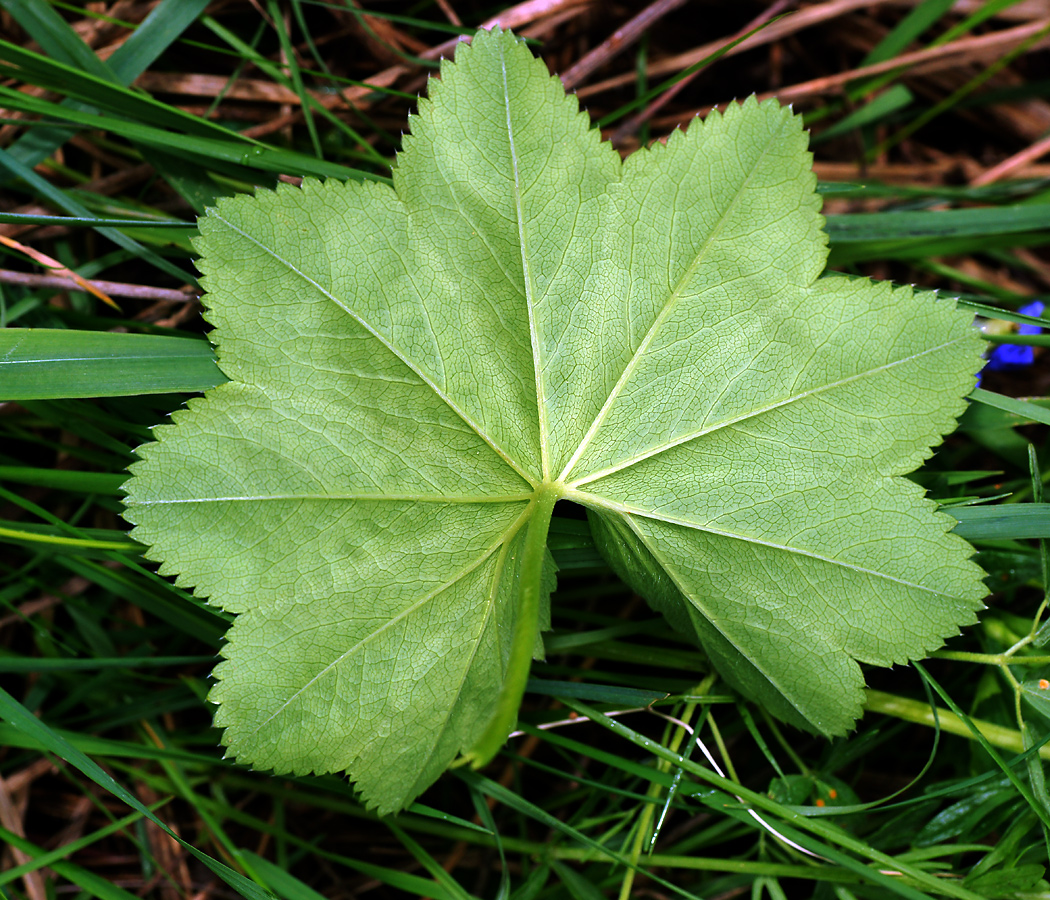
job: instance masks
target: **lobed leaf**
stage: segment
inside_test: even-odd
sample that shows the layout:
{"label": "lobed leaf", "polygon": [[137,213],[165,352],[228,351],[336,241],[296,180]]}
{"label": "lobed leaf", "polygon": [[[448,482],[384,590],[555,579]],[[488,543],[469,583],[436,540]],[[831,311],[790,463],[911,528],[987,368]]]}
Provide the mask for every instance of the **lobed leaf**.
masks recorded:
{"label": "lobed leaf", "polygon": [[795,725],[831,735],[845,733],[862,710],[860,661],[888,665],[923,656],[974,616],[986,591],[968,546],[905,474],[919,465],[962,412],[982,345],[966,314],[949,302],[858,279],[822,277],[828,245],[800,120],[775,102],[748,100],[622,162],[543,66],[509,33],[495,30],[460,46],[420,105],[393,173],[393,185],[312,181],[222,201],[201,220],[200,261],[220,367],[229,380],[172,417],[132,467],[125,514],[164,572],[236,616],[212,692],[229,751],[241,761],[283,772],[347,771],[368,803],[387,813],[404,807],[461,752],[482,764],[504,737],[526,679],[519,649],[534,647],[554,580],[550,554],[539,553],[555,498],[585,505],[598,546],[613,567],[675,625],[700,643],[729,682]]}

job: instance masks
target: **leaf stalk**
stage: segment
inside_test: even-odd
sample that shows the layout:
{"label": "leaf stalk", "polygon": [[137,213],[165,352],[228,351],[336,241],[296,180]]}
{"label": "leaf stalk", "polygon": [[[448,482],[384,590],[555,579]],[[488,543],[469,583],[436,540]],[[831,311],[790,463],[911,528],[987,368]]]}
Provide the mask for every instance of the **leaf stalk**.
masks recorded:
{"label": "leaf stalk", "polygon": [[495,715],[471,751],[463,759],[476,769],[483,767],[498,753],[516,723],[518,710],[523,696],[539,631],[540,598],[543,569],[548,533],[555,504],[563,496],[564,488],[560,483],[543,483],[537,488],[522,552],[518,582],[517,611],[505,677],[500,691]]}

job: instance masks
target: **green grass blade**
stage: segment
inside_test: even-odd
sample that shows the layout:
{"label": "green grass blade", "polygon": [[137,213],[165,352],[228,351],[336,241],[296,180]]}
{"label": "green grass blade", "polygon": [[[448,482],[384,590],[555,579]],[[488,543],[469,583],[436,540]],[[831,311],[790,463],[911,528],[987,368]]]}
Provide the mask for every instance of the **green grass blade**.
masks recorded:
{"label": "green grass blade", "polygon": [[84,42],[64,19],[45,0],[5,0],[3,7],[49,56],[102,78],[112,77],[112,73],[107,66]]}
{"label": "green grass blade", "polygon": [[[236,137],[218,138],[178,133],[152,126],[84,111],[78,108],[62,106],[4,88],[0,92],[5,104],[13,109],[44,115],[61,115],[67,120],[89,128],[106,130],[135,142],[163,150],[177,151],[186,159],[204,166],[214,166],[218,163],[233,164],[265,172],[357,180],[389,181],[383,177],[297,152],[273,147],[257,142],[249,142]],[[254,179],[253,172],[244,169],[239,175]],[[59,201],[49,198],[58,205],[63,206]],[[88,216],[85,209],[80,215]]]}
{"label": "green grass blade", "polygon": [[695,895],[676,885],[633,863],[626,857],[599,842],[499,784],[466,768],[456,769],[456,774],[468,784],[485,794],[547,827],[565,835],[597,852],[600,856],[613,859],[620,864],[639,872],[677,895],[694,900],[699,900]]}
{"label": "green grass blade", "polygon": [[465,891],[421,845],[411,837],[392,820],[387,820],[386,825],[415,859],[454,900],[478,900],[474,896]]}
{"label": "green grass blade", "polygon": [[209,0],[163,0],[149,14],[133,33],[107,60],[108,66],[119,83],[127,85],[140,75],[168,49],[207,7]]}
{"label": "green grass blade", "polygon": [[88,472],[63,469],[53,469],[18,466],[0,466],[0,482],[11,482],[48,488],[58,490],[109,495],[117,495],[121,486],[126,480],[126,475],[97,472]]}
{"label": "green grass blade", "polygon": [[0,332],[0,400],[17,400],[113,396],[202,391],[227,381],[216,365],[213,351],[206,341],[167,336],[47,329],[6,329]]}
{"label": "green grass blade", "polygon": [[[837,847],[820,845],[816,850],[829,857],[839,855],[838,847],[865,857],[881,867],[900,872],[927,889],[965,900],[984,900],[973,893],[948,883],[940,882],[927,873],[879,851],[836,827],[817,818],[807,818],[762,794],[757,793],[716,774],[711,770],[664,747],[660,744],[636,732],[618,720],[611,718],[580,702],[566,699],[566,706],[661,758],[669,761],[730,796],[713,800],[728,814],[732,814],[729,797],[736,796],[745,804],[778,816],[777,828],[784,827],[797,835],[800,828]],[[916,899],[924,897],[920,892],[902,883],[894,881],[893,886],[896,892]],[[881,873],[865,867],[866,876],[874,882],[883,883]]]}
{"label": "green grass blade", "polygon": [[85,538],[73,537],[62,534],[56,534],[53,526],[16,522],[0,519],[0,542],[9,542],[40,549],[44,547],[58,552],[83,550],[88,551],[108,550],[119,551],[135,550],[136,545],[128,539],[112,540],[89,537]]}
{"label": "green grass blade", "polygon": [[891,59],[906,50],[908,46],[949,11],[954,4],[954,0],[924,0],[903,18],[862,60],[860,67],[871,65]]}
{"label": "green grass blade", "polygon": [[913,660],[913,665],[925,682],[930,685],[955,714],[968,726],[974,737],[997,766],[1010,781],[1017,792],[1040,819],[1044,826],[1050,827],[1050,813],[1035,799],[1027,786],[999,754],[987,739],[936,680],[933,679],[919,662]]}
{"label": "green grass blade", "polygon": [[118,228],[125,227],[155,227],[168,228],[173,227],[186,228],[189,223],[185,221],[172,219],[153,219],[146,217],[138,219],[123,219],[89,216],[85,217],[36,215],[4,212],[0,212],[0,224],[31,225],[41,225],[65,227],[76,227],[80,226]]}
{"label": "green grass blade", "polygon": [[540,695],[560,697],[566,696],[624,707],[644,707],[655,701],[667,698],[667,693],[615,686],[600,685],[563,681],[555,681],[537,678],[529,678],[526,687],[527,692]]}
{"label": "green grass blade", "polygon": [[[224,40],[238,52],[251,61],[276,82],[292,90],[299,95],[302,109],[313,139],[316,131],[313,116],[314,112],[322,116],[332,125],[342,131],[358,146],[363,154],[385,170],[391,164],[374,147],[331,111],[321,104],[305,90],[301,78],[301,71],[297,66],[293,68],[293,73],[300,73],[298,79],[287,77],[279,67],[210,17],[205,17],[203,21],[217,36]],[[322,156],[319,142],[314,140],[316,157]],[[279,25],[279,33],[283,35],[284,31]],[[280,22],[279,17],[274,17],[276,22]]]}
{"label": "green grass blade", "polygon": [[854,129],[873,124],[897,111],[905,108],[914,100],[914,95],[903,85],[894,85],[832,126],[821,132],[811,140],[811,145],[816,145],[846,133]]}
{"label": "green grass blade", "polygon": [[1034,204],[937,211],[901,211],[836,215],[828,217],[826,227],[833,245],[853,244],[873,241],[890,241],[935,238],[977,237],[1050,230],[1050,204]]}
{"label": "green grass blade", "polygon": [[[33,856],[29,862],[11,867],[0,873],[0,887],[21,877],[25,874],[46,867],[54,868],[54,863],[60,863],[72,855],[100,840],[131,826],[142,817],[136,812],[117,820],[78,839],[65,844],[58,848]],[[10,832],[0,832],[1,836]]]}
{"label": "green grass blade", "polygon": [[[136,895],[129,892],[91,871],[73,863],[59,859],[47,864],[54,872],[81,888],[86,893],[101,900],[137,900]],[[0,826],[0,838],[10,847],[16,848],[32,858],[38,858],[50,856],[47,851],[14,833]]]}
{"label": "green grass blade", "polygon": [[18,673],[80,671],[94,671],[106,669],[135,669],[171,666],[208,664],[213,661],[213,657],[190,656],[177,657],[107,658],[66,658],[44,659],[32,657],[7,656],[0,654],[0,673]]}
{"label": "green grass blade", "polygon": [[250,851],[242,850],[241,854],[245,859],[274,892],[284,900],[326,900],[323,896],[305,884],[289,872],[270,861]]}
{"label": "green grass blade", "polygon": [[[238,162],[268,171],[357,179],[377,176],[291,150],[282,150],[239,134],[220,125],[185,112],[116,83],[111,78],[99,77],[32,52],[5,41],[0,41],[0,59],[14,64],[0,68],[13,77],[19,77],[82,102],[56,104],[10,89],[2,90],[5,107],[60,119],[87,127],[107,130],[164,149],[177,148],[204,160],[213,155],[218,160]],[[98,115],[96,108],[108,110],[113,116]],[[15,157],[28,164],[40,161],[41,157],[30,160]],[[376,153],[376,159],[385,167],[388,162]]]}
{"label": "green grass blade", "polygon": [[953,531],[968,540],[996,540],[1050,538],[1050,503],[1027,503],[1023,504],[1002,504],[990,506],[953,507],[945,511],[960,523]]}
{"label": "green grass blade", "polygon": [[[985,405],[1014,415],[1026,422],[1037,422],[1043,424],[1050,424],[1050,410],[1027,401],[1006,396],[977,387],[971,394],[970,398]],[[1018,343],[1027,343],[1027,341],[1022,341]]]}

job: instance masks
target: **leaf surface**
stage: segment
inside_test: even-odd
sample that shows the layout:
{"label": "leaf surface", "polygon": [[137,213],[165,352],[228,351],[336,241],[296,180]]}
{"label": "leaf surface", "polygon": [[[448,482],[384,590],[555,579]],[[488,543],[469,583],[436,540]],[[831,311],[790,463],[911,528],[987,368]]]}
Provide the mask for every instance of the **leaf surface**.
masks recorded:
{"label": "leaf surface", "polygon": [[584,504],[599,547],[619,573],[674,624],[698,640],[729,682],[793,724],[830,735],[844,733],[862,710],[860,661],[885,665],[923,656],[973,617],[985,592],[971,549],[904,475],[918,466],[963,410],[982,346],[965,313],[907,290],[823,273],[827,244],[801,122],[774,102],[737,104],[623,163],[544,67],[508,32],[493,31],[461,45],[412,118],[392,184],[317,182],[223,200],[200,221],[201,266],[221,369],[230,380],[175,414],[133,467],[125,513],[166,573],[236,616],[212,692],[229,752],[242,761],[288,773],[347,771],[368,803],[385,813],[404,807],[461,752],[482,763],[507,735],[553,587],[553,563],[542,547],[555,499]]}

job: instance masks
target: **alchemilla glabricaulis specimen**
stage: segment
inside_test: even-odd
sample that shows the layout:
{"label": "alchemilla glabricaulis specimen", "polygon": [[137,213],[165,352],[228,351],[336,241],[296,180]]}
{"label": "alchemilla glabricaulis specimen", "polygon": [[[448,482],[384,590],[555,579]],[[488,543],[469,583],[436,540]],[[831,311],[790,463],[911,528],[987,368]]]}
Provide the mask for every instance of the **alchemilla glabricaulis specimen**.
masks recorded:
{"label": "alchemilla glabricaulis specimen", "polygon": [[888,284],[824,274],[827,246],[805,133],[790,109],[750,98],[622,161],[546,69],[510,32],[496,30],[460,45],[411,119],[390,185],[327,180],[222,200],[200,220],[199,261],[220,367],[231,380],[189,403],[142,448],[127,488],[127,518],[163,572],[235,616],[211,694],[230,756],[278,773],[347,772],[367,803],[385,814],[405,807],[461,753],[480,764],[496,753],[513,725],[532,657],[541,653],[555,571],[546,543],[552,510],[559,499],[585,506],[597,545],[616,572],[677,628],[695,638],[728,683],[788,723],[828,735],[844,734],[861,712],[863,680],[858,662],[888,665],[924,656],[974,617],[986,592],[971,549],[919,487],[905,478],[954,425],[980,364],[981,341],[963,310]]}

